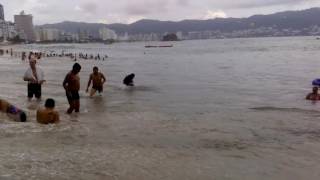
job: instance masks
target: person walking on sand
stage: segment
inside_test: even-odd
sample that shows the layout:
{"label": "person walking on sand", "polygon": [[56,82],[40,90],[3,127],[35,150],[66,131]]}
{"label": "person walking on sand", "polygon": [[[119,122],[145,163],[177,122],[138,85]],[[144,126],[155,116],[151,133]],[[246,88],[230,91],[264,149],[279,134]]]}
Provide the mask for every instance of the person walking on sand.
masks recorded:
{"label": "person walking on sand", "polygon": [[66,92],[66,96],[68,100],[70,106],[68,110],[67,111],[68,114],[71,114],[75,109],[75,112],[79,112],[80,106],[80,98],[79,94],[80,86],[80,78],[78,75],[79,71],[80,73],[81,68],[80,64],[76,63],[73,66],[72,70],[67,74],[63,82],[63,86]]}
{"label": "person walking on sand", "polygon": [[90,97],[93,97],[98,90],[99,93],[103,92],[103,85],[106,81],[105,75],[100,72],[99,71],[98,67],[94,67],[93,69],[93,73],[91,74],[90,75],[86,91],[88,93],[90,85],[91,85],[91,80],[92,82],[92,88],[90,92]]}
{"label": "person walking on sand", "polygon": [[27,70],[24,75],[24,81],[28,81],[28,97],[30,101],[33,97],[34,95],[39,101],[41,98],[42,91],[41,88],[42,84],[45,82],[44,77],[44,73],[42,69],[36,66],[36,60],[34,56],[31,56],[29,62],[30,67]]}

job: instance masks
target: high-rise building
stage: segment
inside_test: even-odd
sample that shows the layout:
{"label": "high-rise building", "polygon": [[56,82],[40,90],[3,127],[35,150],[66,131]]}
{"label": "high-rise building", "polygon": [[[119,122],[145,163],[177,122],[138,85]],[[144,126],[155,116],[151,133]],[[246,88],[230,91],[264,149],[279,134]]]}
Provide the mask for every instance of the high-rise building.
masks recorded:
{"label": "high-rise building", "polygon": [[4,10],[3,5],[0,4],[0,20],[4,20],[3,21],[5,20],[4,15]]}
{"label": "high-rise building", "polygon": [[14,21],[16,25],[16,28],[20,35],[26,39],[24,40],[30,41],[32,42],[36,40],[36,38],[34,30],[33,21],[33,17],[32,15],[28,15],[23,12],[25,11],[22,11],[19,15],[15,15],[14,17]]}
{"label": "high-rise building", "polygon": [[118,37],[115,31],[107,28],[105,27],[104,27],[100,29],[99,30],[100,39],[105,40],[109,40],[111,39],[116,40]]}

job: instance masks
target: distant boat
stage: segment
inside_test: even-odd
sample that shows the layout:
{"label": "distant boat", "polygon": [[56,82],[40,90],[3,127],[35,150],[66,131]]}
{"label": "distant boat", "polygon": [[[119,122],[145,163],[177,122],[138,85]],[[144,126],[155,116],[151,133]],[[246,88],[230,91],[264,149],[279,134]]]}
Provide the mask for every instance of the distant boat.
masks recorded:
{"label": "distant boat", "polygon": [[146,45],[145,48],[164,48],[173,47],[173,45],[161,45],[157,46],[153,45]]}
{"label": "distant boat", "polygon": [[320,40],[320,37],[317,37],[316,40]]}

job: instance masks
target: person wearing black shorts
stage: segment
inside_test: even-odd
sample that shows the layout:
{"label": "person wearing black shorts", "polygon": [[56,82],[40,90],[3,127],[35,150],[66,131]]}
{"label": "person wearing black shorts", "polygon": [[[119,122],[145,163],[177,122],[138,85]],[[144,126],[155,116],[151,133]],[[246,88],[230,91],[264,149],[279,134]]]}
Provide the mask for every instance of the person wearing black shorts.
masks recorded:
{"label": "person wearing black shorts", "polygon": [[103,86],[106,81],[105,75],[100,72],[99,71],[98,67],[94,67],[93,69],[93,73],[91,74],[90,75],[86,91],[87,93],[89,90],[89,88],[91,84],[91,80],[92,82],[92,88],[90,93],[90,97],[94,97],[92,96],[98,91],[100,93],[104,92],[103,91]]}
{"label": "person wearing black shorts", "polygon": [[41,97],[41,90],[42,92],[41,84],[33,83],[28,83],[28,98],[31,99],[33,98],[33,96],[38,99],[42,98]]}
{"label": "person wearing black shorts", "polygon": [[80,106],[80,98],[79,94],[80,86],[80,79],[78,75],[79,71],[80,73],[81,68],[80,64],[76,63],[73,66],[73,68],[66,76],[63,83],[63,86],[66,91],[66,96],[68,100],[70,106],[68,110],[67,111],[68,114],[71,114],[74,110],[76,113],[79,112]]}
{"label": "person wearing black shorts", "polygon": [[24,75],[24,81],[28,81],[28,88],[27,92],[29,100],[30,100],[34,97],[36,97],[38,100],[41,99],[42,92],[41,89],[42,84],[45,82],[44,78],[44,74],[41,68],[37,67],[36,64],[36,60],[34,56],[32,55],[30,55],[29,66],[30,64],[30,66]]}

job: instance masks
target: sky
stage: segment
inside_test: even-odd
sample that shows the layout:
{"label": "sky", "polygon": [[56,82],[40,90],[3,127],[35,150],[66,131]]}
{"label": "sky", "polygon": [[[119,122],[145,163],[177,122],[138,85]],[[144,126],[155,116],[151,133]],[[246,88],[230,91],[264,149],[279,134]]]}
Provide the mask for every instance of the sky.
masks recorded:
{"label": "sky", "polygon": [[257,14],[269,14],[282,11],[291,10],[300,10],[315,7],[320,7],[320,0],[2,0],[0,2],[4,7],[6,21],[7,20],[13,21],[13,14],[18,14],[23,10],[28,14],[32,14],[34,18],[34,24],[38,25],[50,23],[55,23],[65,21],[75,21],[112,24],[113,23],[132,23],[141,19],[150,19],[176,21],[187,19],[210,19],[218,17],[248,17]]}

